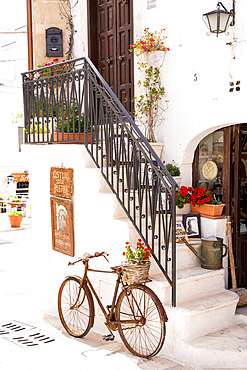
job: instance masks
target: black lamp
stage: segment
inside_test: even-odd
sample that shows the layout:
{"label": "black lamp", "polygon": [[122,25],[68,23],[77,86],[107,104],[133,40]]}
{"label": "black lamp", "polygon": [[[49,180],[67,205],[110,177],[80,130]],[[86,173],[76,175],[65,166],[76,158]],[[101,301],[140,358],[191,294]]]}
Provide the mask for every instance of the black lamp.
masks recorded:
{"label": "black lamp", "polygon": [[[204,20],[211,33],[216,33],[217,38],[219,33],[225,33],[226,31],[229,26],[233,26],[235,23],[235,0],[233,0],[233,8],[229,11],[227,11],[227,10],[221,2],[217,2],[217,10],[213,11],[203,14]],[[230,21],[230,17],[232,17],[232,20],[230,24]]]}

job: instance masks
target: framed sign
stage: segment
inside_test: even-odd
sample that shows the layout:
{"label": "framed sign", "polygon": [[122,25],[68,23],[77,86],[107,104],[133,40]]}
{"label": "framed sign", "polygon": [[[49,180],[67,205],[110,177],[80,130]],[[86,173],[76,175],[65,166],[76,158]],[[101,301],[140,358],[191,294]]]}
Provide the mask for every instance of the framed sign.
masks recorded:
{"label": "framed sign", "polygon": [[56,197],[51,197],[51,213],[52,235],[52,244],[53,250],[74,257],[74,237],[73,222],[72,205],[72,201],[68,199],[64,199]]}
{"label": "framed sign", "polygon": [[187,235],[189,239],[201,239],[201,235],[200,218],[200,214],[186,214],[184,215],[183,216],[183,225]]}
{"label": "framed sign", "polygon": [[53,167],[52,167],[50,171],[50,194],[54,196],[66,198],[72,198],[74,189],[73,186],[73,175],[74,171],[73,168]]}

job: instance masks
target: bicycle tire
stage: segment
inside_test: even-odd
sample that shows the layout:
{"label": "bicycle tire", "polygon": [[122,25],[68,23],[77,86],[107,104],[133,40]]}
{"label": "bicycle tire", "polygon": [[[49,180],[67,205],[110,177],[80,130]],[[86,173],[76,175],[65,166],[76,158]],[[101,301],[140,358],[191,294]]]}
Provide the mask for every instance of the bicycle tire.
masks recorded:
{"label": "bicycle tire", "polygon": [[120,293],[116,306],[116,315],[117,321],[125,320],[142,319],[142,321],[137,324],[123,323],[118,324],[118,329],[121,339],[128,350],[139,357],[149,358],[155,356],[162,348],[165,338],[165,325],[166,315],[163,307],[160,301],[154,292],[149,288],[140,284],[135,284],[129,286]]}
{"label": "bicycle tire", "polygon": [[94,321],[94,305],[92,295],[89,289],[85,283],[82,286],[79,299],[78,300],[78,296],[79,288],[81,283],[80,279],[71,276],[66,279],[62,284],[59,290],[58,299],[58,308],[59,316],[63,326],[68,333],[73,336],[79,338],[86,336],[90,330],[93,325]]}

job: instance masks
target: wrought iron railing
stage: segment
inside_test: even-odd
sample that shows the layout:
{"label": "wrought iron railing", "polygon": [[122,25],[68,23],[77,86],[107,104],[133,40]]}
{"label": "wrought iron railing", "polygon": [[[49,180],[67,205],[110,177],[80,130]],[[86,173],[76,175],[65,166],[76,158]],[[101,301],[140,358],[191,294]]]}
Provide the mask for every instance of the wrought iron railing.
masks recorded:
{"label": "wrought iron railing", "polygon": [[128,113],[111,90],[97,70],[88,58],[81,58],[23,73],[24,112],[25,120],[26,143],[34,144],[41,143],[50,143],[83,142],[96,165],[100,168],[103,176],[116,196],[126,214],[145,243],[152,248],[154,259],[172,287],[172,305],[176,307],[176,256],[175,223],[176,219],[175,200],[176,184]]}

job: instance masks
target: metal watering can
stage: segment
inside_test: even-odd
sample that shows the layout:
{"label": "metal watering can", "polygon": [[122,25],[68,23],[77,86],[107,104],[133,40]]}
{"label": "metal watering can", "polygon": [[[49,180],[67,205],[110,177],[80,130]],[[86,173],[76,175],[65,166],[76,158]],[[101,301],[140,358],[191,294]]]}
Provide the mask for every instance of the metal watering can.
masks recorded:
{"label": "metal watering can", "polygon": [[[202,240],[201,249],[201,257],[194,248],[183,238],[183,241],[196,256],[201,262],[201,267],[207,269],[215,270],[223,268],[222,267],[222,258],[226,256],[228,247],[224,244],[223,243],[223,238],[213,237],[211,238],[217,240],[211,240],[203,238],[200,240]],[[225,252],[223,255],[223,247],[225,247]]]}

